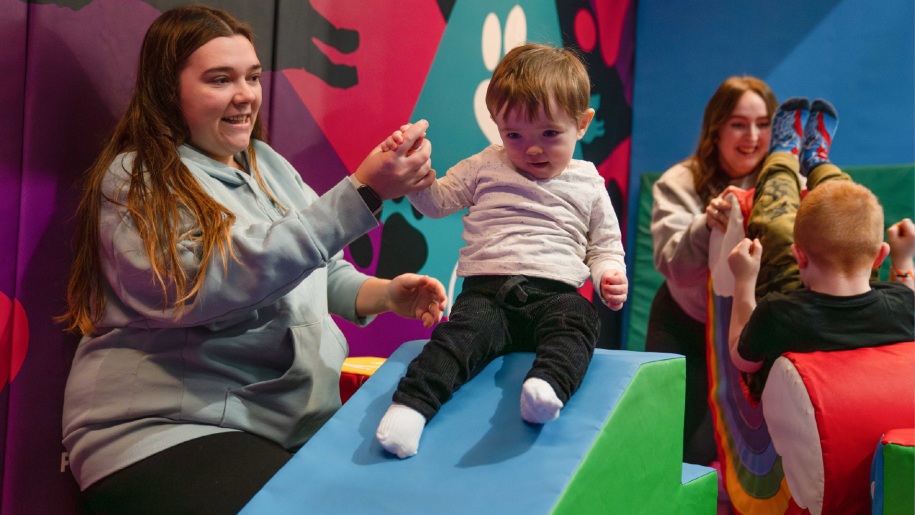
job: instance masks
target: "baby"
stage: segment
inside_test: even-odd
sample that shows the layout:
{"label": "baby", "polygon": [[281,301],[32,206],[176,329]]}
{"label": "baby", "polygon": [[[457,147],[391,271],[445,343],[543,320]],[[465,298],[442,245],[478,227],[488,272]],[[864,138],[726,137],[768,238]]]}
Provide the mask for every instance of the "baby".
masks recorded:
{"label": "baby", "polygon": [[[628,287],[619,224],[602,178],[592,163],[573,159],[576,144],[584,135],[596,112],[589,107],[590,80],[578,55],[567,49],[529,43],[511,50],[498,65],[487,90],[486,103],[503,142],[458,163],[427,189],[407,196],[415,208],[428,217],[439,218],[468,208],[463,218],[465,247],[460,250],[457,273],[465,279],[448,321],[436,326],[427,345],[409,366],[375,435],[383,448],[403,459],[416,454],[424,426],[460,386],[470,380],[495,357],[514,351],[534,351],[537,356],[522,386],[520,414],[528,423],[541,424],[554,420],[584,379],[598,337],[599,321],[595,307],[576,290],[590,277],[601,300],[613,310],[620,310],[627,297]],[[393,150],[404,141],[400,130],[383,143],[383,150]]]}

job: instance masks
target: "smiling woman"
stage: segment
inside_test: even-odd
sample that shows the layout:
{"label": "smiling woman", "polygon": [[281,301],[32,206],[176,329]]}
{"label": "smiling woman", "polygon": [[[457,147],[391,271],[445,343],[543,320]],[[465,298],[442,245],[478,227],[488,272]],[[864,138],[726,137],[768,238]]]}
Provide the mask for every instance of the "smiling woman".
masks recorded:
{"label": "smiling woman", "polygon": [[666,171],[654,185],[651,230],[654,247],[654,265],[666,279],[657,292],[651,307],[646,338],[646,351],[678,353],[686,357],[686,391],[683,460],[688,463],[707,465],[717,457],[708,402],[708,391],[705,335],[706,331],[708,250],[711,230],[725,230],[731,204],[723,198],[730,186],[745,189],[754,187],[761,167],[769,149],[772,116],[777,108],[776,97],[765,82],[750,76],[734,76],[723,81],[706,105],[699,141],[694,154]]}
{"label": "smiling woman", "polygon": [[427,187],[434,179],[424,120],[404,132],[405,147],[394,151],[372,150],[355,172],[320,197],[302,181],[300,173],[261,139],[261,68],[250,28],[222,10],[188,5],[164,12],[150,27],[142,44],[136,86],[126,112],[88,173],[79,209],[74,258],[68,290],[68,311],[60,320],[82,335],[69,376],[64,400],[63,441],[89,510],[107,513],[235,513],[340,406],[339,377],[348,346],[330,314],[366,325],[373,315],[389,311],[431,325],[441,319],[446,297],[442,284],[426,276],[406,274],[387,280],[365,276],[343,259],[342,248],[378,225],[375,211],[382,201]]}
{"label": "smiling woman", "polygon": [[235,155],[247,149],[262,101],[261,78],[262,68],[251,41],[243,36],[238,35],[231,37],[220,37],[209,41],[192,54],[179,75],[179,95],[181,106],[190,134],[189,143],[213,159],[243,171],[244,167],[233,159]]}

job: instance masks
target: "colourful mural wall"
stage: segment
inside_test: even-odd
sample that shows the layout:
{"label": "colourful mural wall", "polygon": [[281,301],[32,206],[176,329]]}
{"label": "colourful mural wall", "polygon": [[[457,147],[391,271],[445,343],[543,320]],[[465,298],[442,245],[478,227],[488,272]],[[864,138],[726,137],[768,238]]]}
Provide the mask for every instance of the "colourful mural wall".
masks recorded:
{"label": "colourful mural wall", "polygon": [[[497,61],[510,48],[525,41],[573,45],[583,49],[594,85],[592,102],[597,118],[577,154],[596,163],[625,224],[633,70],[635,1],[471,0],[348,0],[251,1],[225,0],[203,2],[224,8],[252,24],[265,69],[265,108],[269,140],[320,194],[356,168],[364,155],[401,123],[422,118],[429,120],[434,164],[439,173],[485,146],[494,136],[479,95]],[[141,40],[149,24],[163,10],[186,2],[171,0],[0,0],[0,62],[7,78],[0,86],[6,116],[0,118],[0,411],[0,476],[2,480],[1,513],[77,513],[78,498],[60,439],[62,392],[78,337],[64,333],[51,319],[66,309],[63,300],[71,253],[69,242],[81,177],[127,104]],[[409,271],[431,274],[449,285],[461,241],[459,215],[441,220],[425,220],[404,201],[387,201],[381,226],[346,249],[346,257],[362,270],[385,278]],[[383,316],[362,330],[341,321],[353,355],[389,355],[401,342],[429,336],[420,324]],[[603,347],[619,347],[619,315],[605,310]]]}
{"label": "colourful mural wall", "polygon": [[[689,153],[696,140],[703,106],[716,85],[728,74],[751,73],[768,80],[780,98],[796,95],[825,96],[839,107],[842,118],[835,158],[844,165],[913,163],[915,86],[913,3],[909,0],[841,0],[749,2],[637,0],[209,0],[202,3],[224,7],[254,25],[265,73],[265,109],[272,143],[320,193],[352,171],[362,155],[400,123],[422,117],[430,120],[435,166],[439,173],[488,142],[485,116],[479,122],[474,97],[498,58],[518,40],[575,44],[584,50],[594,84],[596,120],[578,152],[598,165],[628,233],[633,236],[635,205],[641,173],[658,172]],[[62,392],[77,337],[64,334],[50,319],[64,310],[63,297],[70,257],[71,216],[78,196],[78,181],[127,103],[142,34],[161,10],[188,2],[181,0],[0,0],[0,103],[5,111],[0,121],[0,513],[75,513],[78,499],[59,438]],[[459,219],[423,220],[404,202],[388,201],[381,227],[347,248],[347,257],[360,268],[386,277],[410,269],[437,276],[448,285],[460,243]],[[367,329],[344,328],[353,354],[386,355],[402,341],[428,335],[419,325],[381,316]],[[643,323],[647,311],[636,313],[628,306],[625,315],[603,311],[602,347],[620,346],[619,324]],[[639,349],[643,344],[624,329],[622,346]],[[633,298],[642,293],[647,307],[653,292],[630,292]]]}

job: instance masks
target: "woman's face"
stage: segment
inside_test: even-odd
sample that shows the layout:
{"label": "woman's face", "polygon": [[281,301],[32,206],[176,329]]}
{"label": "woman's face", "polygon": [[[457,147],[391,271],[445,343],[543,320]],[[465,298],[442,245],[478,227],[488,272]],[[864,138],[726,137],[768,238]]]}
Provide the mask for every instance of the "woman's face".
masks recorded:
{"label": "woman's face", "polygon": [[179,75],[179,92],[181,108],[190,132],[190,143],[214,159],[230,166],[234,165],[233,155],[248,148],[251,135],[262,102],[261,79],[262,68],[251,42],[243,36],[238,35],[231,37],[218,37],[208,42],[192,53]]}
{"label": "woman's face", "polygon": [[751,174],[768,153],[771,131],[771,121],[766,104],[762,97],[754,91],[747,91],[741,97],[734,109],[719,128],[717,142],[720,167],[732,178],[738,178]]}

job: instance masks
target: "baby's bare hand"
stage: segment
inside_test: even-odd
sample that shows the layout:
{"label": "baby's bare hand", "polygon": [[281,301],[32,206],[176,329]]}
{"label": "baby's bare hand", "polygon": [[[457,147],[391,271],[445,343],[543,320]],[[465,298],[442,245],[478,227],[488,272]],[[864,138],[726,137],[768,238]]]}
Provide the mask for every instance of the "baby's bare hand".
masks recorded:
{"label": "baby's bare hand", "polygon": [[624,271],[618,270],[613,270],[605,273],[601,279],[600,290],[600,295],[604,304],[614,311],[621,309],[628,297],[628,280]]}

